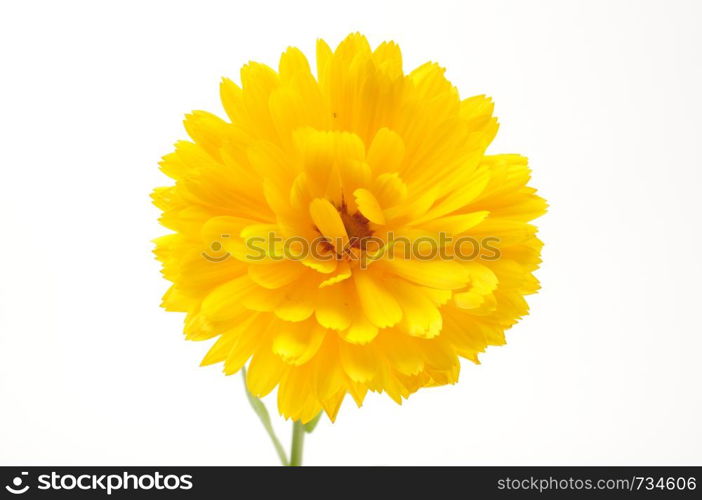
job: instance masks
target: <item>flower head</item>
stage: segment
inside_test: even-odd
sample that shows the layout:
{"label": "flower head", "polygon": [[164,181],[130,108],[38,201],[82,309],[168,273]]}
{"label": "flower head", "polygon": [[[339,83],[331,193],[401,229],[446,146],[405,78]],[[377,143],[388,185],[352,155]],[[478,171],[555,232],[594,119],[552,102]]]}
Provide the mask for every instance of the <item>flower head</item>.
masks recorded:
{"label": "flower head", "polygon": [[202,364],[224,363],[225,374],[235,373],[248,363],[248,390],[261,397],[278,388],[278,407],[284,416],[307,422],[323,409],[333,420],[347,393],[361,406],[368,390],[386,393],[398,403],[421,387],[456,383],[460,370],[459,356],[476,362],[486,346],[505,343],[504,331],[529,311],[523,296],[539,289],[532,272],[539,266],[541,244],[530,221],[545,212],[545,202],[527,185],[529,170],[524,156],[484,154],[498,128],[491,100],[483,96],[461,99],[438,65],[429,62],[405,75],[398,45],[384,42],[373,51],[364,36],[352,33],[333,52],[324,41],[317,42],[316,78],[302,52],[290,47],[281,57],[278,70],[253,62],[241,69],[241,86],[225,78],[221,85],[221,97],[228,121],[201,110],[186,116],[185,127],[192,140],[179,142],[160,166],[176,184],[154,190],[153,199],[162,212],[161,223],[175,232],[157,239],[156,253],[171,285],[162,302],[166,310],[186,312],[185,335],[192,340],[216,339]]}

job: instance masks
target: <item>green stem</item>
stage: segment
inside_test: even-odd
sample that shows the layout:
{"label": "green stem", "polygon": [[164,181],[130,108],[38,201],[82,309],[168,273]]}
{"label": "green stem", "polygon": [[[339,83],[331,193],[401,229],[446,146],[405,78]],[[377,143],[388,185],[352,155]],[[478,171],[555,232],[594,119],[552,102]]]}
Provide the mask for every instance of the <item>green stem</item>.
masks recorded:
{"label": "green stem", "polygon": [[305,427],[300,421],[296,421],[293,423],[292,440],[291,451],[289,463],[289,466],[302,466],[302,461],[303,449],[305,433]]}
{"label": "green stem", "polygon": [[248,391],[248,388],[246,384],[246,372],[245,368],[242,368],[242,373],[246,395],[251,406],[259,418],[263,426],[270,438],[276,450],[282,465],[287,467],[288,463],[286,453],[282,445],[275,434],[269,414],[262,401]]}

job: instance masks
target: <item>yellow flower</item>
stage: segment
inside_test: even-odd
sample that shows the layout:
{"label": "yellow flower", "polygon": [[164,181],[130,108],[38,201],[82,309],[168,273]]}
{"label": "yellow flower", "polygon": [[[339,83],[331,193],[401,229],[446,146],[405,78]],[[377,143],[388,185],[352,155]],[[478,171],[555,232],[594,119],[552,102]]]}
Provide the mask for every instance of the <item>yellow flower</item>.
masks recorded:
{"label": "yellow flower", "polygon": [[278,408],[283,415],[306,423],[323,409],[333,421],[347,392],[360,407],[368,390],[386,393],[398,403],[421,387],[456,383],[460,370],[459,356],[475,362],[486,346],[505,344],[504,331],[529,311],[524,297],[540,287],[531,273],[539,266],[541,243],[529,221],[544,213],[547,204],[526,184],[530,175],[524,156],[484,154],[498,127],[491,100],[483,96],[461,99],[438,65],[429,62],[405,75],[399,47],[391,41],[372,50],[364,36],[352,33],[333,52],[324,41],[317,41],[316,79],[303,53],[291,47],[281,56],[278,71],[253,61],[241,69],[241,86],[225,78],[221,85],[221,99],[229,121],[199,110],[186,117],[185,128],[193,141],[180,141],[160,166],[176,184],[154,190],[153,199],[162,212],[161,223],[175,232],[155,240],[164,276],[173,283],[162,301],[166,310],[186,312],[185,335],[190,340],[216,339],[202,365],[223,362],[226,375],[238,372],[248,361],[248,389],[260,398],[278,387]]}

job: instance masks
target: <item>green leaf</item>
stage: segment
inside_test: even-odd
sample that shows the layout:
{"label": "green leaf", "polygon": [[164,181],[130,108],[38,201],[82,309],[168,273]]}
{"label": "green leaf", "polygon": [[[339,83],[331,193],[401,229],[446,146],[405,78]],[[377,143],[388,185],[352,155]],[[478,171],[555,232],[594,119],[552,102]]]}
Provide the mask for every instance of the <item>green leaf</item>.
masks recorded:
{"label": "green leaf", "polygon": [[[246,372],[245,368],[242,368],[242,374],[244,382],[245,391],[248,401],[264,427],[272,441],[281,462],[285,466],[289,465],[286,453],[282,445],[277,437],[273,428],[269,413],[263,402],[258,398],[249,392],[246,382]],[[317,416],[314,421],[318,420]]]}
{"label": "green leaf", "polygon": [[312,433],[316,427],[321,417],[323,412],[320,412],[319,414],[310,421],[308,423],[304,424],[304,428],[306,433]]}

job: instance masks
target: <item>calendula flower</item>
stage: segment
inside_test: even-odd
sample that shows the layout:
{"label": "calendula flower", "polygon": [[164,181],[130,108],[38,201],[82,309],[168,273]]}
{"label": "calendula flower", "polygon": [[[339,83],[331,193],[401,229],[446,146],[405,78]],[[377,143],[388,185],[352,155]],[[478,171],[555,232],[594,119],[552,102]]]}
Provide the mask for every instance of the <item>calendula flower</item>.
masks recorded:
{"label": "calendula flower", "polygon": [[248,366],[247,388],[260,398],[277,388],[278,407],[283,416],[305,423],[324,411],[333,421],[347,393],[361,406],[368,391],[384,392],[399,403],[420,388],[456,383],[462,357],[475,362],[488,345],[505,344],[504,332],[529,311],[524,297],[540,287],[532,274],[540,262],[541,243],[529,221],[544,213],[547,204],[527,184],[530,174],[526,158],[515,154],[487,155],[485,151],[498,130],[491,100],[483,95],[462,99],[439,65],[429,62],[405,74],[399,47],[391,41],[372,49],[364,36],[352,34],[333,51],[324,41],[317,42],[316,77],[301,51],[291,47],[281,55],[278,70],[252,61],[241,69],[241,85],[224,78],[220,91],[226,119],[199,110],[187,116],[184,126],[192,140],[179,142],[160,166],[176,183],[153,192],[155,203],[163,212],[160,222],[174,232],[158,239],[156,252],[166,278],[173,283],[162,301],[166,310],[186,312],[185,335],[190,340],[216,339],[202,364],[222,363],[226,375]]}

